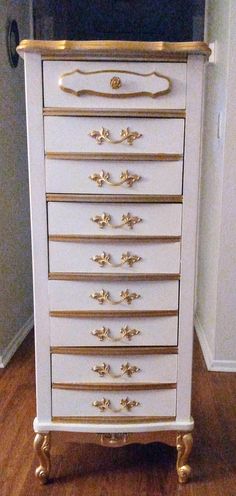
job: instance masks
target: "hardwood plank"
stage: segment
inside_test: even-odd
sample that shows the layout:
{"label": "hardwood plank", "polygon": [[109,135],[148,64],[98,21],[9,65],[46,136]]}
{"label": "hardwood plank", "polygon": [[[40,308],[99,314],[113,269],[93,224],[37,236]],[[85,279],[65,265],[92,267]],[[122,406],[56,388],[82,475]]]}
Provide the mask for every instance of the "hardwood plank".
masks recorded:
{"label": "hardwood plank", "polygon": [[34,477],[34,472],[37,462],[32,449],[33,436],[32,422],[35,415],[34,366],[33,337],[31,332],[6,369],[0,369],[0,423],[1,439],[0,462],[1,469],[0,476],[1,496],[67,496],[99,496],[107,494],[114,496],[132,496],[136,495],[149,496],[173,496],[181,493],[181,496],[236,496],[236,437],[235,420],[236,374],[207,372],[198,342],[195,338],[193,381],[193,415],[195,419],[194,444],[193,452],[190,459],[193,470],[192,481],[185,486],[178,487],[175,469],[176,452],[174,448],[158,444],[128,446],[114,450],[91,445],[80,445],[74,442],[62,443],[62,434],[53,434],[51,482],[42,489]]}

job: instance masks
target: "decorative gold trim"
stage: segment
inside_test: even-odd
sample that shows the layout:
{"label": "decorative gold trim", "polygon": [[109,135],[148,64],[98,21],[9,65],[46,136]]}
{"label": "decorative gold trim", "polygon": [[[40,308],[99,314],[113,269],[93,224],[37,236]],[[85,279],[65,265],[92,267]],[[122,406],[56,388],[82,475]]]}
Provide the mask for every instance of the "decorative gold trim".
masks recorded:
{"label": "decorative gold trim", "polygon": [[154,384],[146,383],[138,383],[132,384],[124,383],[118,384],[119,383],[114,384],[102,383],[104,384],[98,383],[90,383],[86,384],[78,383],[52,383],[52,389],[80,391],[132,391],[163,390],[176,389],[177,385],[176,383],[152,383]]}
{"label": "decorative gold trim", "polygon": [[183,154],[178,154],[156,153],[158,154],[150,153],[110,153],[104,152],[100,153],[86,152],[49,152],[51,151],[45,153],[45,157],[48,159],[71,160],[101,160],[124,161],[178,161],[183,160]]}
{"label": "decorative gold trim", "polygon": [[111,336],[111,332],[110,329],[103,326],[99,329],[94,329],[96,330],[91,331],[91,334],[96,337],[101,341],[109,340],[113,342],[120,342],[126,339],[129,341],[131,341],[133,337],[141,334],[141,331],[133,328],[133,329],[126,325],[120,329],[120,336],[116,338]]}
{"label": "decorative gold trim", "polygon": [[[111,424],[122,424],[127,423],[127,416],[119,417],[120,416],[112,417],[96,417],[98,416],[90,417],[62,416],[53,416],[52,421],[56,423],[75,423],[80,424],[78,423]],[[128,419],[129,424],[135,424],[143,422],[143,423],[164,422],[171,422],[176,420],[176,416],[168,416],[164,417],[158,416],[149,417],[139,416],[135,417],[129,416]],[[175,435],[176,438],[176,432]]]}
{"label": "decorative gold trim", "polygon": [[79,281],[125,281],[151,281],[180,280],[180,274],[171,274],[163,273],[158,274],[140,273],[120,273],[122,274],[114,273],[76,273],[70,272],[66,273],[62,272],[51,272],[48,276],[48,280],[56,280]]}
{"label": "decorative gold trim", "polygon": [[181,236],[139,236],[131,235],[133,236],[127,235],[76,235],[70,234],[66,235],[62,234],[49,234],[49,241],[60,242],[65,242],[90,243],[99,242],[103,243],[110,242],[121,242],[125,241],[126,242],[141,243],[146,242],[175,243],[181,241]]}
{"label": "decorative gold trim", "polygon": [[99,255],[95,255],[90,259],[93,261],[97,263],[102,268],[106,266],[107,265],[112,267],[115,268],[121,267],[126,264],[130,267],[134,267],[132,266],[143,258],[141,257],[133,254],[129,252],[123,253],[122,254],[120,263],[115,263],[111,262],[111,255],[104,252],[103,252]]}
{"label": "decorative gold trim", "polygon": [[66,107],[45,107],[43,110],[43,116],[81,116],[112,117],[145,117],[168,118],[186,118],[186,109],[135,109],[97,109],[98,108],[90,109],[81,109]]}
{"label": "decorative gold trim", "polygon": [[180,434],[180,432],[177,436],[176,440],[177,454],[177,460],[176,467],[178,478],[178,482],[182,484],[187,482],[191,474],[191,468],[188,464],[188,459],[192,449],[193,442],[193,438],[191,433]]}
{"label": "decorative gold trim", "polygon": [[162,346],[157,347],[153,346],[133,347],[89,347],[57,346],[50,347],[50,354],[64,354],[88,356],[93,356],[106,355],[111,356],[148,355],[155,355],[153,354],[161,355],[178,354],[178,347],[174,346]]}
{"label": "decorative gold trim", "polygon": [[115,229],[117,228],[121,228],[125,226],[126,226],[130,229],[133,229],[134,225],[138,223],[142,222],[143,219],[137,216],[134,216],[129,213],[125,214],[122,215],[121,223],[119,224],[112,224],[111,219],[111,215],[104,212],[102,213],[104,214],[93,216],[90,220],[97,224],[101,230],[105,227],[110,227]]}
{"label": "decorative gold trim", "polygon": [[211,52],[210,48],[206,43],[201,41],[185,42],[165,42],[161,41],[157,42],[131,41],[114,41],[110,40],[98,41],[94,40],[90,41],[76,41],[60,40],[56,41],[28,40],[22,40],[16,51],[21,55],[25,52],[36,52],[48,56],[59,56],[63,59],[66,54],[70,56],[88,56],[93,57],[107,56],[111,58],[124,57],[134,57],[138,59],[145,57],[146,60],[155,57],[175,56],[176,58],[194,54],[200,54],[209,57]]}
{"label": "decorative gold trim", "polygon": [[[77,97],[84,95],[89,95],[108,98],[117,98],[121,99],[123,98],[144,97],[148,97],[155,98],[167,94],[171,91],[172,87],[172,83],[169,77],[163,75],[155,71],[145,74],[131,71],[116,69],[118,70],[110,69],[91,71],[86,72],[79,69],[77,69],[72,71],[65,73],[60,76],[58,84],[60,89],[65,92],[73,95]],[[103,92],[94,90],[86,89],[77,90],[77,91],[63,85],[64,78],[75,74],[80,74],[88,76],[90,75],[105,74],[115,74],[124,74],[133,75],[141,77],[146,77],[155,76],[160,79],[163,79],[167,81],[168,85],[166,89],[155,92],[145,91],[140,91],[125,93],[115,93]],[[111,78],[110,83],[111,88],[116,90],[120,88],[122,84],[120,77],[116,76]]]}
{"label": "decorative gold trim", "polygon": [[124,433],[110,433],[112,434],[106,433],[104,433],[98,436],[100,436],[100,444],[105,447],[120,447],[127,444],[128,440],[128,434]]}
{"label": "decorative gold trim", "polygon": [[129,188],[133,186],[133,184],[141,179],[141,176],[140,176],[136,174],[132,174],[127,170],[121,172],[120,175],[120,181],[112,181],[110,178],[110,173],[102,170],[101,169],[100,173],[94,173],[88,177],[93,181],[96,182],[98,187],[102,187],[104,183],[105,184],[106,184],[113,187],[118,187],[123,185],[126,184]]}
{"label": "decorative gold trim", "polygon": [[133,374],[139,372],[140,368],[134,365],[133,367],[129,362],[120,365],[121,373],[119,374],[114,374],[111,370],[111,366],[109,365],[104,362],[101,364],[99,364],[92,367],[92,371],[96,373],[102,378],[107,375],[113,378],[114,379],[120,378],[126,375],[131,378]]}
{"label": "decorative gold trim", "polygon": [[183,203],[183,195],[127,195],[113,195],[101,194],[103,195],[95,194],[57,194],[46,194],[46,198],[47,202],[77,202],[86,203],[90,202],[103,203]]}
{"label": "decorative gold trim", "polygon": [[46,484],[48,481],[50,470],[50,434],[48,433],[36,433],[34,441],[34,449],[39,458],[40,464],[36,469],[35,474],[36,478],[40,481],[41,484]]}
{"label": "decorative gold trim", "polygon": [[118,311],[114,310],[110,311],[106,310],[87,311],[67,310],[54,310],[49,312],[50,317],[65,318],[115,318],[120,317],[124,318],[131,317],[139,318],[146,317],[165,317],[178,316],[178,309],[174,310],[143,310],[139,311],[135,310],[126,310]]}

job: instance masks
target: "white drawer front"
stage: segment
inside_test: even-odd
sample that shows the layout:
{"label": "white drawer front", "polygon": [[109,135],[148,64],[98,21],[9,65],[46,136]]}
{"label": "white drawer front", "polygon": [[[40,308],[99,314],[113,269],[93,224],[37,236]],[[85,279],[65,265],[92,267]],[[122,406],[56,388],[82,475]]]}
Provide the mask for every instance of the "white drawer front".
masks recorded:
{"label": "white drawer front", "polygon": [[131,355],[133,356],[125,355],[115,356],[103,355],[83,356],[55,354],[52,357],[52,382],[59,383],[145,383],[175,383],[177,379],[177,355]]}
{"label": "white drawer front", "polygon": [[[120,392],[114,391],[77,391],[52,389],[52,417],[63,416],[68,417],[73,416],[111,417],[121,416],[128,417],[140,417],[144,416],[151,417],[175,416],[176,410],[176,389],[164,390],[138,391],[124,391]],[[121,400],[126,398],[130,401],[137,401],[139,404],[128,411],[124,409],[120,412],[112,412],[110,409],[101,413],[98,407],[93,406],[94,401],[103,401],[103,399],[110,400],[110,408],[117,410],[121,408]]]}
{"label": "white drawer front", "polygon": [[[181,220],[182,204],[126,204],[88,203],[48,202],[48,222],[49,234],[65,234],[96,235],[107,234],[112,235],[125,234],[130,236],[135,235],[153,235],[161,236],[170,235],[177,236],[181,234]],[[140,220],[133,222],[131,228],[126,222],[128,213],[132,218],[137,216]],[[103,227],[100,222],[103,216],[103,214],[110,215],[110,220]]]}
{"label": "white drawer front", "polygon": [[179,273],[180,269],[180,242],[170,243],[130,243],[124,242],[116,244],[104,242],[102,243],[80,243],[49,241],[49,262],[50,272],[93,272],[101,274],[109,272],[114,273]]}
{"label": "white drawer front", "polygon": [[94,346],[98,347],[105,346],[177,346],[178,317],[172,317],[126,318],[106,318],[100,317],[99,319],[79,318],[64,318],[50,317],[50,324],[51,346]]}
{"label": "white drawer front", "polygon": [[[45,61],[43,65],[44,81],[44,103],[45,107],[63,107],[87,109],[93,108],[100,109],[108,109],[127,108],[132,109],[181,108],[185,108],[186,64],[182,63],[151,63],[113,62],[90,62],[76,61],[78,62]],[[168,86],[168,81],[154,74],[150,74],[156,72],[171,79],[172,87],[169,93],[152,98],[152,94],[165,90]],[[113,89],[110,83],[113,77],[119,77],[121,86]],[[62,78],[62,84],[72,92],[70,93],[63,91],[59,86],[60,79],[63,74],[73,72],[67,76]],[[135,93],[141,92],[148,92],[151,96],[131,96]],[[85,90],[83,94],[78,96],[72,93]],[[122,98],[123,93],[130,95],[130,97]],[[103,93],[108,96],[97,95],[93,93]],[[87,89],[91,94],[86,93]]]}
{"label": "white drawer front", "polygon": [[[85,281],[81,282],[75,281],[67,281],[49,280],[49,298],[51,310],[110,310],[114,309],[119,310],[175,310],[178,308],[178,295],[179,281],[158,281],[114,282],[116,281],[108,282],[106,281],[102,283],[93,281]],[[103,304],[98,302],[104,300]],[[130,304],[127,303],[130,297]]]}
{"label": "white drawer front", "polygon": [[[49,116],[44,118],[45,142],[45,146],[46,152],[69,152],[84,153],[88,152],[93,153],[99,152],[124,153],[128,154],[135,153],[166,153],[183,154],[183,148],[184,124],[184,119],[125,118],[95,117],[65,117]],[[91,136],[94,130],[99,134],[102,128],[109,131],[108,141],[104,140],[99,144],[96,138]],[[128,133],[138,132],[141,136],[136,138],[130,146],[128,140],[121,137],[121,131],[128,129]],[[118,141],[115,145],[112,141]]]}
{"label": "white drawer front", "polygon": [[122,161],[121,163],[114,161],[103,160],[102,163],[97,161],[90,161],[58,160],[51,159],[46,161],[46,191],[50,193],[95,194],[143,194],[178,195],[182,194],[182,161],[164,162],[166,161],[149,162],[145,161],[139,162]]}

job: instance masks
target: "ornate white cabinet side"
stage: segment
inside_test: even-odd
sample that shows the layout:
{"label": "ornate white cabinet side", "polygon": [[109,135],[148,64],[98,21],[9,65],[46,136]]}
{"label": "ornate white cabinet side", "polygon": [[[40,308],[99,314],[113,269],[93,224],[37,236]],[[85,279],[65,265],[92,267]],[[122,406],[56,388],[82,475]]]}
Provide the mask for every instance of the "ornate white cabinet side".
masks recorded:
{"label": "ornate white cabinet side", "polygon": [[[112,447],[138,442],[143,443],[160,441],[177,447],[177,471],[179,483],[187,482],[191,470],[187,460],[192,446],[191,387],[194,283],[203,91],[204,63],[210,51],[205,43],[81,42],[43,42],[26,40],[17,48],[24,58],[25,69],[34,290],[36,361],[37,415],[34,422],[35,448],[40,460],[36,475],[43,484],[48,481],[50,467],[50,432],[64,431],[82,442],[90,442]],[[86,261],[86,249],[77,265],[81,243],[89,243],[90,258]],[[84,368],[87,363],[89,368],[79,380],[77,371]],[[163,260],[158,264],[153,260],[160,253]],[[157,185],[153,180],[154,166],[157,170],[154,175],[161,183]],[[153,184],[150,193],[142,185]],[[148,368],[148,363],[153,365],[154,375]],[[169,181],[172,167],[177,168]],[[173,268],[167,273],[168,264]],[[166,163],[166,172],[161,171]]]}

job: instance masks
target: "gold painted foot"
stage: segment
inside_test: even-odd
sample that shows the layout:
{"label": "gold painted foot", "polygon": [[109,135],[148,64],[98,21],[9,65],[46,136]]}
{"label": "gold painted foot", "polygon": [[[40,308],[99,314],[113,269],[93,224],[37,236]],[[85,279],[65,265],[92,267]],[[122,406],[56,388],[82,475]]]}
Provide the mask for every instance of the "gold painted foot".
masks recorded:
{"label": "gold painted foot", "polygon": [[36,478],[38,478],[41,484],[46,484],[48,481],[50,469],[50,433],[37,433],[34,440],[34,449],[38,456],[40,463],[40,464],[36,469],[35,474]]}
{"label": "gold painted foot", "polygon": [[178,434],[177,437],[176,441],[177,453],[177,459],[176,468],[178,476],[178,481],[183,484],[187,482],[191,473],[191,468],[188,464],[188,459],[192,449],[193,442],[193,438],[191,433],[184,433],[182,434]]}

